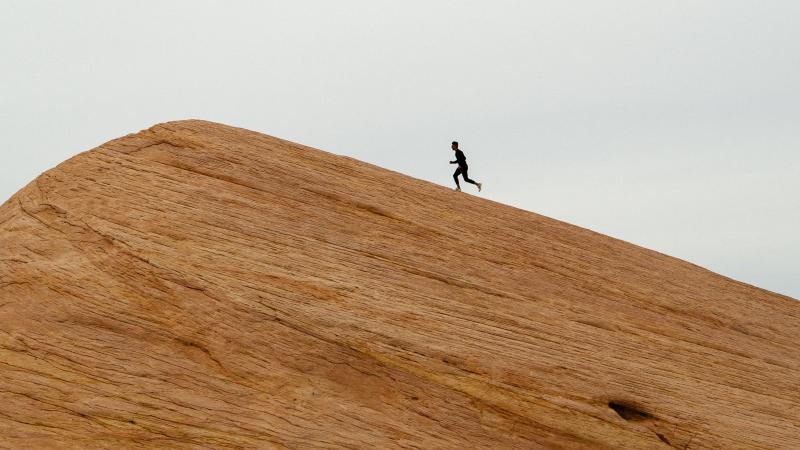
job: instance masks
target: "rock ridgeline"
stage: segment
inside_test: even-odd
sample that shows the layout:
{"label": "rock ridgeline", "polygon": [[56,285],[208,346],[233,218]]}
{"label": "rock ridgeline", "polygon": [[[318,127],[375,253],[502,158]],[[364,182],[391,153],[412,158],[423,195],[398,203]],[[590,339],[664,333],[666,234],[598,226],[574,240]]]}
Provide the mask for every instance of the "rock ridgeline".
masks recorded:
{"label": "rock ridgeline", "polygon": [[161,124],[82,153],[40,176],[0,207],[0,448],[374,448],[461,449],[470,448],[657,449],[800,448],[800,302],[717,275],[695,265],[546,217],[475,197],[354,160],[242,129],[192,119]]}

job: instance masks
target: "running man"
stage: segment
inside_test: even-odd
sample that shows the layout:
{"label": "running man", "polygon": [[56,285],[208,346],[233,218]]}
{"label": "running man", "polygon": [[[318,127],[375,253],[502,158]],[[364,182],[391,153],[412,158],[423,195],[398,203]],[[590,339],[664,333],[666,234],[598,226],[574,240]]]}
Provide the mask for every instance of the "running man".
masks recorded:
{"label": "running man", "polygon": [[456,161],[450,161],[450,164],[458,164],[458,167],[453,175],[456,185],[456,191],[461,191],[458,176],[463,174],[464,181],[476,185],[480,193],[483,184],[472,180],[468,177],[468,167],[464,153],[458,148],[458,142],[453,140],[451,147],[453,151],[455,151]]}

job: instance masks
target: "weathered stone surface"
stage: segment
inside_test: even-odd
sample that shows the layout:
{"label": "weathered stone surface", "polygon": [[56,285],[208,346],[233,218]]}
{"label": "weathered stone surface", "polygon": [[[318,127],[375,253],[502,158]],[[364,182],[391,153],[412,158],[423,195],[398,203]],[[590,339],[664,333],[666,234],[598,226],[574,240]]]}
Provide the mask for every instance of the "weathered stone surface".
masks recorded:
{"label": "weathered stone surface", "polygon": [[165,123],[83,153],[41,176],[0,207],[0,448],[615,448],[800,448],[800,303],[711,273],[694,265],[558,221],[423,182],[367,164],[245,130],[202,121]]}

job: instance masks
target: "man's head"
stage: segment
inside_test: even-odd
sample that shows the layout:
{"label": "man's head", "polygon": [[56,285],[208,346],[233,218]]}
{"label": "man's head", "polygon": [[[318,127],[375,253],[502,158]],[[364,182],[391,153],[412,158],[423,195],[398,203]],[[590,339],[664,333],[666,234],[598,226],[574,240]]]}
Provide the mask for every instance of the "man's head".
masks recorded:
{"label": "man's head", "polygon": [[453,141],[451,145],[451,147],[453,150],[457,150],[458,148],[458,143],[457,141]]}

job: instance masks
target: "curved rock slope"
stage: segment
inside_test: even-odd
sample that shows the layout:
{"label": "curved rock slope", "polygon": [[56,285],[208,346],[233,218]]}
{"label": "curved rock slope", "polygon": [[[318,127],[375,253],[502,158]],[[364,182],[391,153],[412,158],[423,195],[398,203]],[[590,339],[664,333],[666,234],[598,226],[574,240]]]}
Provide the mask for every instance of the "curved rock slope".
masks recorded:
{"label": "curved rock slope", "polygon": [[415,448],[419,449],[512,448],[617,449],[800,448],[800,302],[713,274],[695,265],[564,223],[342,157],[239,128],[195,120],[161,124],[81,154],[42,175],[0,207],[0,448]]}

